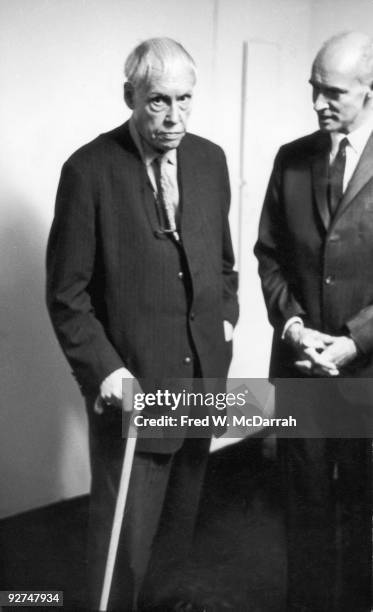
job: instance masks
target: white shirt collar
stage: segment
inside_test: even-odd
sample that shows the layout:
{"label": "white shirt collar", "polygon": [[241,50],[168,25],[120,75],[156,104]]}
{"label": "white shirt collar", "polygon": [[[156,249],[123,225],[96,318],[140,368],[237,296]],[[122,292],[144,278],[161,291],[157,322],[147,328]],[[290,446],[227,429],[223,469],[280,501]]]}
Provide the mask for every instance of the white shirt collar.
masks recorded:
{"label": "white shirt collar", "polygon": [[345,134],[338,132],[331,132],[331,156],[334,157],[338,149],[340,143],[343,138],[347,137],[350,146],[354,151],[359,158],[363,151],[372,132],[373,128],[373,116],[365,122],[357,129],[347,134]]}
{"label": "white shirt collar", "polygon": [[[129,121],[129,128],[131,136],[139,152],[143,162],[147,167],[151,165],[156,158],[160,156],[160,153],[152,148],[150,146],[141,136],[138,131],[132,116]],[[164,153],[163,156],[167,159],[168,163],[170,163],[176,166],[177,162],[177,153],[175,148]]]}

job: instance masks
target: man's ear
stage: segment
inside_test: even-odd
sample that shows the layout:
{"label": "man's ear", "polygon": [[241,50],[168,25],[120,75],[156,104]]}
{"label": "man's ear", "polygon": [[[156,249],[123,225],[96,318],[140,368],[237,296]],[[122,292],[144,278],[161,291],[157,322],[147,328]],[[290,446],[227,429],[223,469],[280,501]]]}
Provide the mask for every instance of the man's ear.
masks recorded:
{"label": "man's ear", "polygon": [[124,99],[128,107],[132,110],[134,109],[134,89],[133,85],[129,82],[125,82],[124,87]]}

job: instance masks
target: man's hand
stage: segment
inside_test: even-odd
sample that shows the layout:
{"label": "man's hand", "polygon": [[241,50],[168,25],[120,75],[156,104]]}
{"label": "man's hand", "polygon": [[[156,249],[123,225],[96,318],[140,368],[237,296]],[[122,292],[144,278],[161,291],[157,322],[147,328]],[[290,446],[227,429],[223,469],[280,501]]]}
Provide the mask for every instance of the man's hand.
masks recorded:
{"label": "man's hand", "polygon": [[358,352],[355,342],[352,338],[345,336],[341,336],[337,337],[332,337],[332,341],[329,345],[321,354],[323,358],[334,363],[337,368],[347,365],[357,356]]}
{"label": "man's hand", "polygon": [[332,336],[323,333],[311,328],[304,327],[302,323],[298,322],[294,322],[288,329],[285,336],[286,341],[292,345],[297,350],[302,350],[305,348],[312,348],[316,350],[323,350],[332,342]]}
{"label": "man's hand", "polygon": [[294,364],[301,372],[307,376],[311,376],[330,377],[339,375],[339,370],[332,361],[323,357],[323,354],[313,348],[305,348],[299,360],[296,360]]}
{"label": "man's hand", "polygon": [[100,393],[95,403],[94,411],[98,414],[102,414],[105,407],[122,408],[123,390],[123,378],[132,379],[133,377],[131,373],[126,368],[122,367],[112,372],[109,376],[105,378],[100,387]]}
{"label": "man's hand", "polygon": [[324,353],[333,341],[333,337],[311,328],[304,327],[302,323],[297,321],[292,324],[286,332],[285,337],[286,341],[291,344],[297,353],[298,357],[294,365],[304,374],[309,376],[313,375],[324,376],[335,376],[339,374],[336,364]]}

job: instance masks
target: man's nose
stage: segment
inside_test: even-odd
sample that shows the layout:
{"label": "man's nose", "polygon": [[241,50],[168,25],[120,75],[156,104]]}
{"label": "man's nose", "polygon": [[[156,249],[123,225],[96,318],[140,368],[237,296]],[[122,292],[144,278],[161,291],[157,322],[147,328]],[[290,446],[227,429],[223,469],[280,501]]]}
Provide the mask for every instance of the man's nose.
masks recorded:
{"label": "man's nose", "polygon": [[176,101],[175,102],[171,102],[171,103],[168,108],[165,119],[171,123],[176,124],[180,119],[180,110],[178,105]]}
{"label": "man's nose", "polygon": [[329,104],[328,101],[325,96],[322,92],[319,92],[314,98],[313,103],[313,107],[316,112],[319,112],[328,108]]}

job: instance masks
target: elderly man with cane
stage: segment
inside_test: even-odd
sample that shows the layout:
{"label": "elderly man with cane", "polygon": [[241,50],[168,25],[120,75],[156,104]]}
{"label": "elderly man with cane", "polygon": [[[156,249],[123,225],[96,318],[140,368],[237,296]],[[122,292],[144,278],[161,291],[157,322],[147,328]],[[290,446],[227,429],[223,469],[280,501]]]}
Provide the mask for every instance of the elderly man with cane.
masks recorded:
{"label": "elderly man with cane", "polygon": [[[64,164],[58,189],[55,213],[48,246],[48,307],[57,336],[85,398],[88,416],[92,479],[89,533],[89,551],[91,610],[99,606],[124,450],[121,428],[122,380],[134,376],[144,391],[168,388],[168,382],[178,388],[189,379],[189,389],[203,389],[203,378],[226,379],[232,351],[232,330],[238,315],[237,282],[228,221],[230,190],[225,156],[219,146],[186,132],[196,78],[195,62],[180,44],[168,38],[155,38],[138,45],[126,60],[124,98],[132,113],[130,120],[79,149]],[[136,444],[108,609],[128,612],[149,609],[203,610],[198,602],[161,602],[152,575],[167,579],[166,572],[183,564],[190,550],[209,447],[209,437],[190,437],[184,427],[171,437],[165,431],[151,438],[141,437]],[[167,414],[167,407],[155,406],[153,414]]]}

